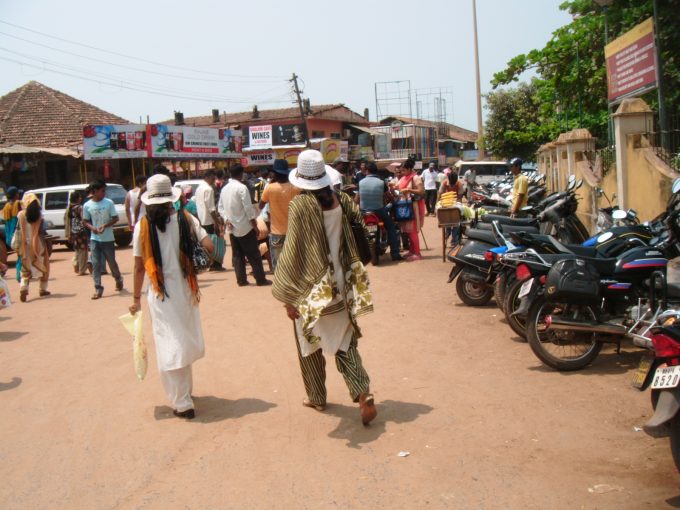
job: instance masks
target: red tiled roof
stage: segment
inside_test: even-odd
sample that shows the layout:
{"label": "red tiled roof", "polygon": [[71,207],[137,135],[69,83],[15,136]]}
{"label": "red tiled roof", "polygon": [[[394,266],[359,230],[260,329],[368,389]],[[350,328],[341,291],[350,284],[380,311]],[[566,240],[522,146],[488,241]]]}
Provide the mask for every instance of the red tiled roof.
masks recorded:
{"label": "red tiled roof", "polygon": [[[253,118],[253,111],[221,114],[219,122],[215,123],[211,115],[207,116],[185,117],[184,124],[190,126],[211,127],[238,126],[242,124],[257,124],[279,120],[300,119],[300,113],[299,106],[281,109],[259,110],[259,118]],[[307,116],[311,118],[331,119],[346,122],[367,124],[364,117],[348,108],[343,104],[330,104],[326,105],[314,105],[310,107],[311,112]],[[174,125],[174,119],[161,122],[161,124]]]}
{"label": "red tiled roof", "polygon": [[0,145],[7,146],[15,144],[36,147],[71,147],[82,142],[82,126],[89,124],[128,124],[129,121],[65,94],[35,81],[31,81],[23,86],[5,95],[0,98]]}

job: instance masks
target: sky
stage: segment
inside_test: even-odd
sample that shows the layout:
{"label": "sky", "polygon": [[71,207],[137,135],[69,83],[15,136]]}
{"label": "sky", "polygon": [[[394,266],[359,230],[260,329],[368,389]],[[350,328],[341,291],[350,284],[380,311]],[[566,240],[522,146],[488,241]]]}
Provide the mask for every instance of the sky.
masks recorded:
{"label": "sky", "polygon": [[[411,114],[421,113],[421,117],[433,117],[440,93],[447,120],[467,129],[477,130],[472,0],[375,0],[332,2],[300,0],[214,1],[162,1],[0,0],[0,96],[34,80],[129,120],[159,122],[173,117],[173,111],[182,111],[185,117],[210,114],[212,108],[232,112],[293,106],[291,74],[299,76],[302,95],[314,104],[342,103],[360,114],[368,107],[370,120],[376,120],[376,82],[381,114],[403,114],[408,110],[407,91],[411,88]],[[570,15],[557,7],[564,0],[476,0],[482,94],[491,91],[490,79],[514,56],[544,46],[555,29],[571,22]]]}

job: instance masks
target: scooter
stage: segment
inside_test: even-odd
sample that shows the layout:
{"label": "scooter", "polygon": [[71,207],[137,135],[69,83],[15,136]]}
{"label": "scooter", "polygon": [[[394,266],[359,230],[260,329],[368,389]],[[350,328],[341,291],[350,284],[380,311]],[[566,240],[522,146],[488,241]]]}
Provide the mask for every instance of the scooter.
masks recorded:
{"label": "scooter", "polygon": [[387,230],[382,220],[373,211],[362,211],[363,219],[367,229],[372,248],[371,253],[371,263],[376,266],[378,266],[380,262],[380,256],[386,253],[389,245],[388,241]]}

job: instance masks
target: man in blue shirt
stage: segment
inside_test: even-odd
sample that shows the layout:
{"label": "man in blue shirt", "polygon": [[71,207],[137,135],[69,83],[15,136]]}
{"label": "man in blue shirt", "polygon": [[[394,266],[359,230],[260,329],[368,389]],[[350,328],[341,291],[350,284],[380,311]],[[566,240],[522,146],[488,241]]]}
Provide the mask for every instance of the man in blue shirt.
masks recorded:
{"label": "man in blue shirt", "polygon": [[375,213],[382,221],[387,231],[388,239],[390,246],[391,258],[396,261],[405,259],[399,254],[399,240],[396,234],[395,226],[390,214],[385,207],[384,200],[384,196],[388,189],[387,185],[377,174],[377,165],[372,162],[367,165],[367,175],[358,182],[358,192],[361,212],[370,211]]}
{"label": "man in blue shirt", "polygon": [[116,283],[116,291],[123,291],[123,280],[115,258],[114,236],[112,226],[118,222],[118,216],[113,201],[105,197],[106,185],[102,180],[92,182],[90,186],[92,197],[83,207],[83,224],[91,231],[90,246],[93,263],[93,276],[95,288],[95,293],[91,299],[98,299],[102,297],[104,288],[101,284],[101,276],[107,262]]}

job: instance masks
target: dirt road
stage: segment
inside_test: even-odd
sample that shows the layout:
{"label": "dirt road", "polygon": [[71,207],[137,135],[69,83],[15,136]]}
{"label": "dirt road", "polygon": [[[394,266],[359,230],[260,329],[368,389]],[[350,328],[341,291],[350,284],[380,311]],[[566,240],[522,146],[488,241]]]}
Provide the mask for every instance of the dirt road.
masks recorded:
{"label": "dirt road", "polygon": [[[365,429],[332,360],[328,366],[329,405],[323,414],[301,406],[303,393],[290,322],[267,288],[237,288],[233,272],[203,274],[201,310],[206,341],[206,357],[194,365],[197,418],[189,423],[173,417],[158,379],[149,324],[145,328],[151,356],[148,377],[141,383],[134,376],[130,340],[116,319],[132,301],[129,292],[115,293],[112,277],[105,277],[105,299],[91,302],[92,278],[74,276],[69,265],[70,252],[58,250],[52,255],[51,297],[38,299],[35,285],[26,304],[18,303],[0,313],[0,509],[65,508],[537,508],[663,508],[680,506],[680,478],[672,462],[667,440],[654,440],[636,430],[650,415],[649,395],[630,388],[629,377],[641,353],[630,348],[620,355],[605,351],[591,368],[573,374],[547,370],[501,320],[495,306],[476,309],[463,306],[446,280],[450,264],[442,264],[436,220],[428,217],[425,230],[430,247],[423,262],[392,264],[369,268],[377,312],[361,320],[364,336],[359,345],[379,406],[378,420]],[[130,290],[132,256],[129,248],[116,253]],[[18,297],[18,285],[12,280],[13,296]]]}

